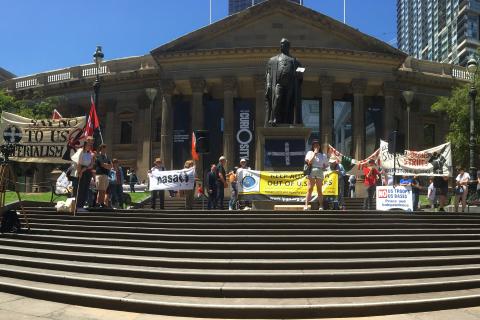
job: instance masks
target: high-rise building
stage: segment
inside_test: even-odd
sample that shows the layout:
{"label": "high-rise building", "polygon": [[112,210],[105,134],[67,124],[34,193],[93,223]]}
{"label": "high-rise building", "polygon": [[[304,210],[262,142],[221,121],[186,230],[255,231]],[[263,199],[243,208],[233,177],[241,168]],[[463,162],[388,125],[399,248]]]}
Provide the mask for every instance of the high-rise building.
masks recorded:
{"label": "high-rise building", "polygon": [[[229,0],[229,15],[231,15],[241,11],[249,7],[260,3],[265,1],[267,0]],[[289,0],[291,1],[299,4],[303,4],[303,0]]]}
{"label": "high-rise building", "polygon": [[397,0],[397,44],[399,49],[419,59],[431,60],[441,62],[465,65],[471,55],[476,52],[479,45],[479,30],[480,0]]}

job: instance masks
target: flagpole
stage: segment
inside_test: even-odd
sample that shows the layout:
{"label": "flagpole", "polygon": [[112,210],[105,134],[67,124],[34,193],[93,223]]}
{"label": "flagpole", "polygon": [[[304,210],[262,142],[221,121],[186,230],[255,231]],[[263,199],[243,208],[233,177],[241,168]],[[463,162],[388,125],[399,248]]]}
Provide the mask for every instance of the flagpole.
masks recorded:
{"label": "flagpole", "polygon": [[343,3],[343,14],[344,16],[343,23],[346,24],[346,0],[344,0]]}
{"label": "flagpole", "polygon": [[212,0],[210,0],[209,3],[209,24],[212,24]]}

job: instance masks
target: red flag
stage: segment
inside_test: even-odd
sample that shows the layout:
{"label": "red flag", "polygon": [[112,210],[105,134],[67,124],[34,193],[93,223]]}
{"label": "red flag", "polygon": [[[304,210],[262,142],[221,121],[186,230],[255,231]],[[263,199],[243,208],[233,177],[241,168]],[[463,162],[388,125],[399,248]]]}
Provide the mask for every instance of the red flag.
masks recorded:
{"label": "red flag", "polygon": [[191,150],[192,158],[197,161],[199,160],[199,155],[196,151],[196,139],[195,132],[192,132],[192,139]]}
{"label": "red flag", "polygon": [[99,122],[95,107],[95,104],[92,97],[91,99],[91,108],[84,131],[84,135],[85,137],[89,136],[93,136],[94,132],[94,130],[98,128],[99,126]]}
{"label": "red flag", "polygon": [[52,115],[52,120],[58,120],[63,118],[61,114],[59,113],[57,109],[54,109]]}

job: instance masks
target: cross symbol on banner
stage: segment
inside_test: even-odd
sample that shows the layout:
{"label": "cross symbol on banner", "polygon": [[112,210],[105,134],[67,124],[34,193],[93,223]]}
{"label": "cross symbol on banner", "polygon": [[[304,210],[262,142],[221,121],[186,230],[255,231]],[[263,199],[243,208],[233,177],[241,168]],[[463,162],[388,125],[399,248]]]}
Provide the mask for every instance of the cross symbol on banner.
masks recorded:
{"label": "cross symbol on banner", "polygon": [[285,151],[283,152],[274,152],[276,151],[267,152],[267,155],[270,156],[278,156],[285,157],[285,162],[286,166],[290,166],[291,165],[291,161],[290,157],[293,156],[300,156],[305,154],[305,152],[304,151],[300,151],[290,152],[290,146],[289,142],[285,142]]}
{"label": "cross symbol on banner", "polygon": [[9,126],[4,130],[3,135],[4,140],[8,143],[18,143],[22,138],[22,133],[20,129],[18,127],[14,126]]}

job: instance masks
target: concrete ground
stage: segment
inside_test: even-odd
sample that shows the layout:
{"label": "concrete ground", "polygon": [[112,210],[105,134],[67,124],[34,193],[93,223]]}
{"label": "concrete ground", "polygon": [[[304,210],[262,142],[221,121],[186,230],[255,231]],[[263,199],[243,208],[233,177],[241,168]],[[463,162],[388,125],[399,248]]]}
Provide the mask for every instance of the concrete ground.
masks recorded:
{"label": "concrete ground", "polygon": [[[6,293],[0,293],[0,320],[191,320],[195,318],[174,317],[118,311],[85,307],[33,299]],[[340,318],[344,320],[417,320],[480,320],[480,306],[471,308],[449,310],[419,313],[369,317],[347,318]],[[325,320],[335,320],[330,318]]]}

